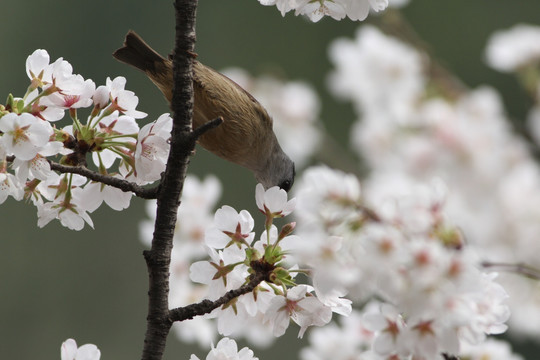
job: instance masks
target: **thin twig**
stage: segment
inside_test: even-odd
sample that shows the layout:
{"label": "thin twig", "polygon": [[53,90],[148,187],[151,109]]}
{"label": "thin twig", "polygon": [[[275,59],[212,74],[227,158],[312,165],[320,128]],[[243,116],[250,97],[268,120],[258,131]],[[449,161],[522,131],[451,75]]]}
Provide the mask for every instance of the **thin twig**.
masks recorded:
{"label": "thin twig", "polygon": [[453,356],[455,355],[451,355],[444,353],[442,355],[445,360],[459,360],[459,357]]}
{"label": "thin twig", "polygon": [[520,263],[513,264],[511,263],[504,263],[484,261],[481,265],[485,268],[488,268],[502,271],[511,272],[522,275],[535,280],[540,280],[540,270],[526,264]]}
{"label": "thin twig", "polygon": [[105,175],[91,170],[83,166],[70,166],[64,165],[51,161],[49,161],[52,170],[62,173],[69,173],[81,175],[93,181],[99,182],[119,189],[125,192],[133,192],[135,195],[144,199],[155,199],[159,188],[159,186],[152,188],[144,188],[132,182],[118,178],[113,177],[109,175]]}

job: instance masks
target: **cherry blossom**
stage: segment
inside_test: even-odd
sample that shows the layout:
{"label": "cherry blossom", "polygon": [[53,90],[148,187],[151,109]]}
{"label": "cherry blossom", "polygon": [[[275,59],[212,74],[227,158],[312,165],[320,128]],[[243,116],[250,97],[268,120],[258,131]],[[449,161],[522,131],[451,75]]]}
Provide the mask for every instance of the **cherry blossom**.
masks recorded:
{"label": "cherry blossom", "polygon": [[488,65],[497,70],[504,72],[516,71],[520,68],[536,62],[540,61],[540,26],[524,24],[518,24],[506,30],[500,30],[491,35],[486,46],[485,54]]}
{"label": "cherry blossom", "polygon": [[[246,347],[242,348],[239,352],[236,342],[232,339],[226,337],[221,339],[218,343],[214,349],[214,346],[205,359],[208,360],[259,360],[254,355],[253,351]],[[196,355],[192,354],[189,360],[200,360]]]}
{"label": "cherry blossom", "polygon": [[291,319],[300,326],[299,337],[302,337],[309,326],[321,326],[326,324],[332,319],[332,311],[330,307],[327,307],[309,292],[310,287],[303,285],[299,285],[288,290],[285,295],[274,297],[265,313],[264,321],[269,322],[273,329],[274,336],[280,336],[284,334],[288,326]]}
{"label": "cherry blossom", "polygon": [[165,167],[169,152],[169,140],[172,127],[172,118],[167,114],[163,114],[155,121],[146,125],[140,130],[136,147],[135,155],[135,166],[137,179],[142,182],[151,182],[159,179]]}
{"label": "cherry blossom", "polygon": [[86,344],[78,347],[76,341],[72,339],[68,339],[62,343],[61,350],[61,360],[99,360],[101,356],[101,352],[95,345],[91,344]]}
{"label": "cherry blossom", "polygon": [[[128,208],[133,193],[129,192],[125,192],[119,189],[96,182],[90,182],[85,185],[84,189],[81,195],[81,201],[88,212],[93,212],[104,202],[113,209],[119,211]],[[121,178],[118,175],[114,177]]]}
{"label": "cherry blossom", "polygon": [[106,85],[110,92],[110,97],[114,106],[114,110],[120,110],[124,114],[132,117],[136,119],[144,118],[147,114],[143,112],[136,110],[136,106],[138,105],[138,97],[131,91],[125,89],[126,79],[120,76],[113,79],[112,80],[108,77],[106,81]]}
{"label": "cherry blossom", "polygon": [[4,148],[8,155],[13,155],[22,160],[32,160],[38,153],[49,141],[50,136],[54,133],[50,124],[37,118],[30,114],[26,113],[20,114],[10,113],[0,118],[0,130],[4,133],[0,138],[0,145]]}
{"label": "cherry blossom", "polygon": [[81,196],[82,189],[77,188],[56,198],[52,201],[44,204],[38,207],[38,226],[43,227],[55,218],[60,220],[61,224],[66,227],[73,230],[81,230],[86,222],[90,227],[93,227],[93,223],[90,217],[87,213],[87,209],[82,205]]}
{"label": "cherry blossom", "polygon": [[364,20],[369,13],[370,9],[376,11],[383,11],[388,5],[388,0],[337,0],[333,1],[327,0],[314,1],[306,0],[258,0],[263,5],[276,5],[283,16],[291,10],[295,10],[295,16],[300,14],[308,16],[311,21],[316,22],[325,16],[329,16],[337,20],[341,20],[347,16],[352,20]]}
{"label": "cherry blossom", "polygon": [[205,243],[209,246],[215,248],[222,248],[234,244],[239,247],[249,244],[253,241],[254,235],[252,231],[254,226],[254,221],[250,213],[245,210],[240,211],[239,213],[231,207],[225,205],[216,211],[214,218],[214,224],[208,231],[205,236]]}
{"label": "cherry blossom", "polygon": [[261,183],[256,186],[256,203],[260,211],[271,217],[281,217],[289,215],[294,209],[296,203],[296,199],[287,200],[287,192],[276,186],[265,190]]}
{"label": "cherry blossom", "polygon": [[24,192],[23,187],[19,180],[13,174],[2,172],[0,172],[0,204],[6,200],[8,196],[12,196],[16,200],[22,200]]}
{"label": "cherry blossom", "polygon": [[192,281],[210,285],[208,289],[208,295],[209,299],[214,300],[225,294],[226,291],[240,287],[248,274],[246,266],[237,264],[242,263],[245,258],[245,251],[235,246],[232,246],[222,250],[217,251],[211,248],[207,248],[212,261],[201,261],[193,263],[190,267],[190,277]]}

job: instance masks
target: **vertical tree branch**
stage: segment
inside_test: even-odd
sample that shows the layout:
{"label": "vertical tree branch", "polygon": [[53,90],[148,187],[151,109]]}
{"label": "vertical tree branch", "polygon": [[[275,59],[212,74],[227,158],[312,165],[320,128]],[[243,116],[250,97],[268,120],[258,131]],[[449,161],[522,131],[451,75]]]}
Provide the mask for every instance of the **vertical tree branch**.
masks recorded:
{"label": "vertical tree branch", "polygon": [[157,197],[157,212],[151,250],[144,252],[149,274],[149,298],[147,322],[147,327],[142,356],[142,360],[162,360],[168,334],[172,324],[169,314],[168,296],[169,292],[169,271],[174,232],[177,216],[177,212],[190,155],[194,150],[196,139],[192,134],[193,94],[192,71],[192,57],[195,40],[195,19],[197,0],[176,0],[174,5],[176,16],[176,30],[173,65],[174,82],[171,106],[173,113],[173,123],[170,152],[166,169],[162,178],[161,187]]}

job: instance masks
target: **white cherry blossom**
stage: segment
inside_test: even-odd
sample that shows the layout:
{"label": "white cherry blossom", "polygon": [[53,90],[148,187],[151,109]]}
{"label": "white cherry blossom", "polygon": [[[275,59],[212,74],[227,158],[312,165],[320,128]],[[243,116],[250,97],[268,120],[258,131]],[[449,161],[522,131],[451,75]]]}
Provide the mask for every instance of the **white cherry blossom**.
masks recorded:
{"label": "white cherry blossom", "polygon": [[116,108],[116,110],[120,110],[124,114],[130,116],[136,119],[140,119],[145,117],[148,115],[146,113],[136,110],[139,101],[137,96],[131,91],[125,89],[126,79],[120,76],[113,79],[112,80],[108,77],[106,81],[106,85],[110,92],[110,96],[112,101]]}
{"label": "white cherry blossom", "polygon": [[332,314],[331,308],[326,306],[315,296],[308,292],[310,287],[303,285],[299,285],[288,290],[286,295],[273,297],[263,319],[272,326],[274,336],[278,337],[284,334],[289,325],[291,319],[300,326],[299,337],[302,337],[308,326],[321,326],[326,324],[331,320]]}
{"label": "white cherry blossom", "polygon": [[13,174],[2,172],[0,172],[0,205],[6,200],[8,196],[12,196],[16,200],[22,200],[24,192],[23,188],[23,184]]}
{"label": "white cherry blossom", "polygon": [[67,339],[66,341],[62,343],[61,350],[61,360],[99,360],[101,355],[100,351],[95,345],[91,344],[86,344],[78,347],[75,340],[71,339]]}
{"label": "white cherry blossom", "polygon": [[47,122],[37,118],[31,114],[25,113],[18,115],[14,113],[10,113],[0,118],[0,130],[4,133],[0,138],[0,144],[9,155],[13,155],[22,160],[32,160],[44,146],[48,143],[53,131],[51,125]]}
{"label": "white cherry blossom", "polygon": [[[218,343],[214,349],[214,346],[205,359],[208,360],[259,360],[254,355],[253,351],[246,347],[242,348],[239,352],[236,342],[232,339],[226,337],[221,339]],[[190,360],[199,360],[199,358],[195,355],[191,355]]]}
{"label": "white cherry blossom", "polygon": [[238,247],[249,244],[254,240],[254,233],[252,232],[254,225],[254,220],[249,212],[245,210],[240,211],[239,213],[232,207],[225,205],[216,211],[213,225],[207,232],[205,236],[205,244],[213,248],[224,248],[230,244],[234,244]]}
{"label": "white cherry blossom", "polygon": [[540,26],[525,24],[518,24],[506,30],[500,30],[491,35],[486,46],[485,54],[488,65],[499,71],[506,72],[516,71],[521,67],[540,61]]}
{"label": "white cherry blossom", "polygon": [[171,135],[172,125],[172,118],[167,114],[163,114],[154,122],[147,124],[140,130],[136,147],[135,156],[135,161],[136,175],[139,182],[151,182],[160,179],[161,173],[165,170],[165,166],[169,153],[170,146],[169,141]]}
{"label": "white cherry blossom", "polygon": [[283,217],[289,215],[294,210],[296,203],[296,199],[287,200],[287,192],[276,186],[265,190],[262,184],[257,184],[256,189],[256,203],[260,211],[272,217]]}

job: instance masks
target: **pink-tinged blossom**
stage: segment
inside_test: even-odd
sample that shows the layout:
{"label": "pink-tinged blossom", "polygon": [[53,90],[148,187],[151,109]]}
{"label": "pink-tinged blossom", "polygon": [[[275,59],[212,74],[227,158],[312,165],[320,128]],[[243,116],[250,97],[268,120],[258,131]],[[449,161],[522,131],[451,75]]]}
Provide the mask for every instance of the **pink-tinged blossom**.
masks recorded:
{"label": "pink-tinged blossom", "polygon": [[172,125],[172,118],[167,114],[163,114],[155,121],[146,125],[140,130],[136,147],[135,156],[136,177],[139,182],[151,182],[160,179],[161,173],[165,170],[165,166],[168,158],[170,146],[169,141],[171,135]]}
{"label": "pink-tinged blossom", "polygon": [[329,87],[335,95],[343,99],[351,100],[357,112],[375,123],[377,118],[384,124],[386,117],[390,117],[394,121],[406,121],[413,110],[416,102],[423,94],[426,81],[423,71],[425,59],[416,49],[394,38],[387,36],[375,27],[366,25],[359,28],[354,39],[339,38],[333,41],[329,48],[329,57],[335,68],[329,76]]}
{"label": "pink-tinged blossom", "polygon": [[100,351],[95,345],[91,344],[86,344],[78,347],[75,340],[71,339],[67,339],[61,346],[61,360],[99,360],[101,355]]}
{"label": "pink-tinged blossom", "polygon": [[79,188],[71,190],[71,197],[64,194],[54,199],[54,201],[48,202],[38,207],[38,226],[43,227],[49,223],[52,219],[59,219],[62,225],[70,229],[79,231],[83,229],[85,222],[93,228],[93,223],[85,208],[84,208],[80,199],[80,192],[82,189]]}
{"label": "pink-tinged blossom", "polygon": [[135,143],[133,136],[139,133],[139,126],[133,117],[125,115],[120,115],[117,110],[112,113],[102,118],[96,125],[96,130],[101,134],[103,134],[105,140],[104,149],[100,151],[92,151],[92,158],[96,166],[102,166],[108,169],[113,165],[116,159],[121,158],[121,156],[115,151],[110,150],[107,146],[107,137],[114,137],[113,141],[115,144],[114,149],[118,151],[122,151],[123,146],[116,144],[123,143],[132,147]]}
{"label": "pink-tinged blossom", "polygon": [[360,203],[361,197],[360,184],[358,180],[355,176],[331,169],[325,166],[319,166],[310,168],[305,171],[300,183],[296,186],[297,192],[296,214],[302,217],[303,222],[302,226],[310,227],[313,229],[323,227],[332,227],[348,219],[355,216],[353,209]]}
{"label": "pink-tinged blossom", "polygon": [[246,266],[238,263],[245,261],[245,251],[235,246],[232,246],[222,250],[217,251],[209,247],[208,252],[211,258],[211,261],[199,261],[192,264],[189,269],[191,280],[198,283],[209,285],[208,292],[208,298],[213,301],[224,295],[226,291],[238,288],[244,283],[248,275]]}
{"label": "pink-tinged blossom", "polygon": [[0,205],[6,200],[8,196],[12,196],[16,200],[21,200],[24,194],[23,185],[15,176],[9,173],[0,172]]}
{"label": "pink-tinged blossom", "polygon": [[25,107],[26,106],[30,105],[29,113],[39,118],[50,122],[54,122],[62,119],[65,114],[65,109],[54,106],[45,106],[41,104],[42,98],[37,98],[40,94],[38,89],[34,89],[34,90],[27,94],[24,100]]}
{"label": "pink-tinged blossom", "polygon": [[372,309],[364,315],[364,323],[367,329],[378,334],[373,341],[373,347],[374,351],[381,355],[389,355],[389,354],[397,351],[403,355],[407,355],[404,345],[405,345],[403,337],[405,325],[405,322],[395,307],[388,304],[381,304],[379,311]]}
{"label": "pink-tinged blossom", "polygon": [[140,119],[145,117],[148,115],[146,113],[136,110],[139,101],[137,96],[131,91],[125,89],[126,79],[120,76],[113,79],[107,78],[106,85],[110,91],[110,96],[115,110],[118,110],[124,114],[132,117],[136,119]]}
{"label": "pink-tinged blossom", "polygon": [[[215,348],[213,347],[205,359],[208,360],[259,360],[254,355],[253,351],[246,347],[242,348],[239,352],[236,342],[232,339],[227,338],[225,337],[220,340]],[[195,355],[191,355],[190,360],[201,360]]]}
{"label": "pink-tinged blossom", "polygon": [[[356,191],[351,192],[359,196],[346,196],[347,190],[340,196],[327,196],[332,189],[343,190],[345,174],[325,168],[308,169],[297,185],[299,234],[300,244],[291,250],[292,256],[314,268],[313,283],[322,302],[330,295],[348,293],[348,297],[362,302],[373,296],[393,304],[393,315],[402,319],[393,337],[389,327],[373,326],[369,327],[375,334],[373,356],[410,356],[429,359],[436,358],[442,353],[458,354],[460,341],[475,343],[483,340],[486,334],[504,332],[509,313],[506,293],[493,277],[479,271],[480,262],[471,247],[465,247],[462,235],[447,219],[445,210],[448,190],[439,180],[427,185],[403,176],[395,176],[388,181],[376,176],[363,189],[363,197]],[[326,217],[328,207],[342,217]],[[334,179],[336,186],[323,186],[325,179]],[[343,303],[337,302],[338,308],[343,308]]]}
{"label": "pink-tinged blossom", "polygon": [[326,324],[331,320],[332,314],[332,310],[323,304],[319,299],[309,292],[310,287],[306,285],[298,285],[288,290],[285,295],[278,295],[272,299],[264,317],[264,321],[269,323],[273,330],[274,336],[278,337],[284,334],[289,325],[291,319],[300,326],[299,337],[302,337],[308,326],[321,326]]}
{"label": "pink-tinged blossom", "polygon": [[18,179],[22,182],[26,181],[27,179],[32,180],[32,179],[47,180],[54,173],[51,169],[50,164],[45,157],[38,154],[33,159],[26,161],[20,160],[19,158],[15,158],[12,165],[12,168],[15,169],[15,173]]}
{"label": "pink-tinged blossom", "polygon": [[48,143],[53,131],[51,125],[47,122],[37,118],[31,114],[25,113],[18,115],[14,113],[10,113],[0,118],[0,129],[3,133],[0,139],[0,144],[8,155],[13,155],[22,160],[32,160],[44,146]]}
{"label": "pink-tinged blossom", "polygon": [[213,248],[224,248],[229,245],[234,244],[238,247],[249,245],[253,241],[254,235],[252,231],[254,226],[254,220],[249,212],[245,210],[238,212],[230,206],[225,205],[216,211],[214,218],[214,225],[209,229],[205,235],[205,244]]}

